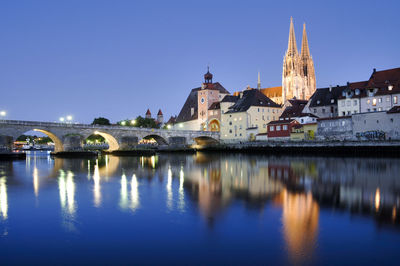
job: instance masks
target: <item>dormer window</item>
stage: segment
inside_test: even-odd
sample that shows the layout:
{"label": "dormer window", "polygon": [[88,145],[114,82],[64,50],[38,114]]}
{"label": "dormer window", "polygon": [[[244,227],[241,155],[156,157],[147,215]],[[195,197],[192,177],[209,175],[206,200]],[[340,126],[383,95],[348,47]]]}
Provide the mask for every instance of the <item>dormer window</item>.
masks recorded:
{"label": "dormer window", "polygon": [[334,99],[331,99],[331,103],[334,103]]}
{"label": "dormer window", "polygon": [[355,92],[356,95],[359,95],[360,94],[360,90],[358,89],[356,89]]}
{"label": "dormer window", "polygon": [[393,89],[393,85],[389,85],[388,88],[389,92],[390,91]]}
{"label": "dormer window", "polygon": [[320,104],[320,100],[317,100],[317,104]]}

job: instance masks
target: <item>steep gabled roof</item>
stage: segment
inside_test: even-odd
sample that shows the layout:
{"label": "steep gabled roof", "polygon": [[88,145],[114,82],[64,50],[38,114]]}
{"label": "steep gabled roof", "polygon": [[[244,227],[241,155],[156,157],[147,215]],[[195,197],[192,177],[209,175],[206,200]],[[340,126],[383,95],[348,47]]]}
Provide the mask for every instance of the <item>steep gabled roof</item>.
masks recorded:
{"label": "steep gabled roof", "polygon": [[307,100],[292,99],[288,100],[290,106],[286,107],[285,109],[280,117],[281,118],[291,118],[300,117],[304,108],[308,102]]}
{"label": "steep gabled roof", "polygon": [[207,109],[210,110],[216,110],[220,109],[220,102],[215,102],[211,104],[211,106]]}
{"label": "steep gabled roof", "polygon": [[237,100],[234,105],[228,108],[230,110],[225,113],[243,112],[247,111],[251,106],[270,107],[275,107],[277,108],[282,107],[274,102],[269,98],[262,93],[257,89],[250,89],[242,92],[242,97],[238,96],[237,95]]}
{"label": "steep gabled roof", "polygon": [[236,102],[239,97],[240,96],[227,95],[220,101],[223,102]]}
{"label": "steep gabled roof", "polygon": [[332,105],[336,105],[337,103],[337,99],[341,96],[343,91],[348,86],[338,86],[336,87],[320,88],[315,91],[315,92],[310,99],[310,107],[327,106]]}

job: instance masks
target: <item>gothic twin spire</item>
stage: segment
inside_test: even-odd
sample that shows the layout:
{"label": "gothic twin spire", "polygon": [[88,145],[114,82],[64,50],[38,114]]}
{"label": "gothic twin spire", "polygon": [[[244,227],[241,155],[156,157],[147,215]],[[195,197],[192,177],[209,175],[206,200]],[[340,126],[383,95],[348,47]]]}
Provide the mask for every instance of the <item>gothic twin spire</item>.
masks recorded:
{"label": "gothic twin spire", "polygon": [[[293,21],[293,19],[291,16],[290,25],[289,37],[287,55],[292,56],[297,55],[298,53],[296,41],[295,36]],[[306,29],[305,22],[303,25],[303,35],[302,42],[300,58],[309,58],[310,56],[309,48],[308,43]]]}

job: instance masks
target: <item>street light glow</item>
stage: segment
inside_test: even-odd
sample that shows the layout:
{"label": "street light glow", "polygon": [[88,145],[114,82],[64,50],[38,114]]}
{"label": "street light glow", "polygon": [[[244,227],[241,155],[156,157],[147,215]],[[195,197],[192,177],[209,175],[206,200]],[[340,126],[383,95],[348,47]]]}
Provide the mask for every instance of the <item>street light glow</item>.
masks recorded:
{"label": "street light glow", "polygon": [[68,121],[70,121],[74,118],[70,115],[68,115],[67,118]]}
{"label": "street light glow", "polygon": [[125,123],[127,122],[123,121],[122,120],[121,125],[125,126],[127,124]]}
{"label": "street light glow", "polygon": [[7,111],[2,110],[4,111],[0,111],[0,116],[5,117],[7,113],[5,112]]}
{"label": "street light glow", "polygon": [[59,120],[60,122],[64,122],[65,120],[65,118],[64,117],[60,117]]}
{"label": "street light glow", "polygon": [[136,124],[136,120],[131,120],[131,124],[134,125]]}

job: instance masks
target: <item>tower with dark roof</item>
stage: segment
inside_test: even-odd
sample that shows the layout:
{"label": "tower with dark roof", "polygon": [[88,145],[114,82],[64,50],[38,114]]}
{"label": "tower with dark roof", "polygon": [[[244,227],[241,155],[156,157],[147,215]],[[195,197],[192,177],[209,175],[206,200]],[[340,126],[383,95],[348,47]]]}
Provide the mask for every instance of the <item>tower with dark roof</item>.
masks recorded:
{"label": "tower with dark roof", "polygon": [[151,113],[149,109],[147,109],[145,116],[145,118],[151,118]]}
{"label": "tower with dark roof", "polygon": [[163,124],[163,114],[160,108],[157,114],[157,122],[161,124],[162,122]]}

